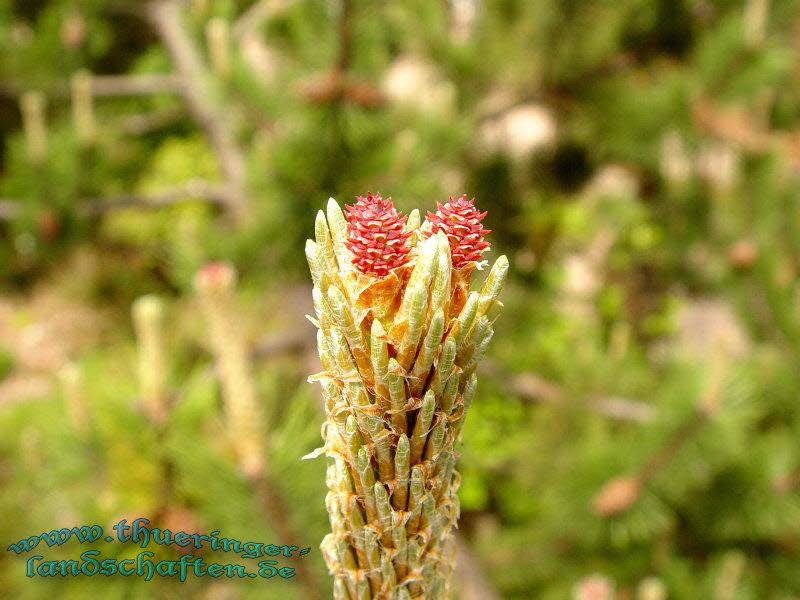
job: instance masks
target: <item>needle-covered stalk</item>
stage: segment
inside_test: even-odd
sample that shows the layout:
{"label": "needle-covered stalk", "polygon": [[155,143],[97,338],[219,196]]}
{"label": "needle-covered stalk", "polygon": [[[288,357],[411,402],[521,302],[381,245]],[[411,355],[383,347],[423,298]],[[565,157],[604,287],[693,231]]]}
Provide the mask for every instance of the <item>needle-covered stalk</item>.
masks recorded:
{"label": "needle-covered stalk", "polygon": [[152,423],[161,424],[167,416],[166,395],[166,360],[164,322],[164,308],[162,300],[153,294],[138,298],[132,305],[132,314],[138,349],[138,369],[140,389],[140,399],[143,410]]}
{"label": "needle-covered stalk", "polygon": [[235,325],[237,318],[235,299],[236,271],[229,263],[212,263],[201,268],[195,279],[195,284],[208,329],[209,337],[222,387],[223,401],[230,440],[242,471],[247,477],[255,478],[264,471],[264,445],[265,429],[264,416],[258,402],[247,347],[239,329]]}
{"label": "needle-covered stalk", "polygon": [[475,368],[493,334],[494,311],[509,267],[506,257],[499,257],[478,290],[470,291],[471,276],[489,247],[481,222],[484,217],[465,196],[442,205],[421,224],[417,209],[405,218],[381,195],[366,195],[343,211],[333,199],[316,217],[314,241],[307,241],[306,254],[311,272],[318,347],[323,371],[309,379],[320,383],[327,414],[324,452],[334,460],[326,478],[329,490],[326,502],[332,528],[321,546],[333,580],[336,600],[393,600],[449,597],[453,566],[452,531],[459,514],[457,491],[460,479],[455,470],[457,449],[467,408],[476,391]]}

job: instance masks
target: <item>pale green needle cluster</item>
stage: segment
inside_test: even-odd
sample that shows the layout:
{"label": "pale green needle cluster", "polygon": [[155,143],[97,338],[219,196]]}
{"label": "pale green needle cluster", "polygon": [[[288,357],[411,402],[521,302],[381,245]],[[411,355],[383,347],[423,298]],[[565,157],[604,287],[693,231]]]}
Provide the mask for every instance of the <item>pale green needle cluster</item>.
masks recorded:
{"label": "pale green needle cluster", "polygon": [[162,300],[153,294],[137,298],[132,307],[132,316],[137,339],[138,353],[138,371],[140,386],[140,397],[143,409],[148,418],[155,423],[162,423],[166,418],[168,410],[166,404],[166,359],[164,325],[164,305]]}
{"label": "pale green needle cluster", "polygon": [[237,324],[235,300],[236,272],[229,263],[213,263],[202,268],[194,278],[201,309],[208,325],[208,337],[215,360],[218,374],[222,387],[223,402],[228,430],[228,436],[241,470],[250,479],[255,480],[264,475],[266,455],[264,445],[266,427],[264,414],[258,401],[247,347],[241,331]]}
{"label": "pale green needle cluster", "polygon": [[493,334],[492,326],[509,263],[505,256],[498,257],[479,291],[468,292],[470,273],[475,265],[457,271],[452,267],[449,242],[443,233],[424,237],[417,210],[405,225],[412,234],[411,262],[382,278],[360,274],[352,266],[352,255],[347,248],[347,222],[338,204],[331,198],[325,215],[320,210],[315,225],[315,241],[307,240],[306,253],[311,272],[319,354],[323,371],[310,379],[320,382],[328,419],[323,429],[325,454],[334,459],[327,472],[328,493],[326,503],[332,530],[321,546],[330,571],[334,578],[334,596],[339,600],[446,598],[449,593],[453,561],[451,533],[460,513],[457,492],[460,480],[454,466],[465,415],[476,389],[476,367]]}

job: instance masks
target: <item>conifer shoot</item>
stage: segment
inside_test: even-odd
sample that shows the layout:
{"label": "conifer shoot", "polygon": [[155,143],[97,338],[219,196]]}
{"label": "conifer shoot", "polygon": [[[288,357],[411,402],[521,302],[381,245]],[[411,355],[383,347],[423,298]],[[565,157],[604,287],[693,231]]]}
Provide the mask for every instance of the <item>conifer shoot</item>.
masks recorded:
{"label": "conifer shoot", "polygon": [[470,291],[471,272],[482,267],[481,255],[489,249],[481,222],[485,216],[465,196],[442,205],[420,225],[417,210],[407,217],[396,211],[391,199],[371,194],[358,198],[345,214],[333,198],[316,217],[315,240],[307,240],[306,253],[311,272],[319,354],[323,370],[308,380],[321,383],[327,418],[323,428],[324,447],[308,456],[324,453],[332,459],[327,476],[328,491],[326,503],[332,529],[320,546],[333,579],[336,600],[388,600],[403,598],[448,598],[454,557],[451,532],[459,517],[457,451],[466,411],[477,389],[475,369],[492,336],[495,315],[509,263],[505,256],[498,257],[478,291]]}

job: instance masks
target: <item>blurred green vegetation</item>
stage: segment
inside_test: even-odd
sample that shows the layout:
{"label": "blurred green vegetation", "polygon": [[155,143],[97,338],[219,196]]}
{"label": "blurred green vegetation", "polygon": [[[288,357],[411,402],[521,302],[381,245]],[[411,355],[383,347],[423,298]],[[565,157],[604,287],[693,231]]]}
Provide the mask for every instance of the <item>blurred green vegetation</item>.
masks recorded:
{"label": "blurred green vegetation", "polygon": [[[0,4],[0,537],[6,545],[35,532],[154,514],[174,528],[280,543],[224,441],[220,391],[191,282],[199,266],[226,259],[240,272],[239,313],[253,348],[297,338],[282,352],[265,352],[254,362],[258,394],[268,416],[267,462],[295,529],[313,552],[302,561],[322,585],[329,585],[317,547],[326,530],[323,461],[298,461],[319,444],[321,414],[315,389],[305,383],[314,366],[309,288],[301,247],[328,196],[346,203],[367,190],[392,196],[400,209],[429,208],[467,192],[488,215],[494,254],[508,253],[514,274],[468,423],[459,468],[462,475],[460,531],[488,583],[504,598],[579,598],[598,573],[619,598],[648,599],[643,581],[677,599],[800,598],[800,315],[797,302],[800,261],[800,56],[797,0],[573,0],[329,1],[14,0]],[[0,597],[18,598],[304,597],[296,582],[145,582],[120,578],[26,579],[22,558],[0,553]],[[139,409],[131,302],[152,292],[166,300],[171,413],[165,428],[154,427]],[[85,428],[68,412],[70,388],[87,412]],[[75,558],[84,548],[69,543],[52,557]],[[64,384],[64,368],[77,372],[77,388]]]}

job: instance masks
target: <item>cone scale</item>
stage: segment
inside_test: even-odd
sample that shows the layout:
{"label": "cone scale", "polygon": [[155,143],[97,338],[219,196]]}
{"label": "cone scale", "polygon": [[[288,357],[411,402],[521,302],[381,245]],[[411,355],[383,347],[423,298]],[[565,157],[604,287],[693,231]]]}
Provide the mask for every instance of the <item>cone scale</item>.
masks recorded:
{"label": "cone scale", "polygon": [[309,456],[325,453],[333,461],[328,469],[326,506],[332,529],[320,545],[334,583],[335,600],[449,598],[454,557],[452,530],[459,518],[457,452],[466,411],[476,389],[475,368],[493,333],[492,325],[509,262],[504,255],[498,258],[479,289],[470,293],[470,280],[482,253],[488,249],[480,222],[484,216],[464,197],[446,204],[420,225],[417,210],[408,219],[396,211],[389,198],[367,195],[343,212],[333,198],[317,216],[314,240],[307,241],[306,254],[311,270],[319,355],[323,370],[309,379],[321,384],[327,418],[323,428],[324,447]]}

